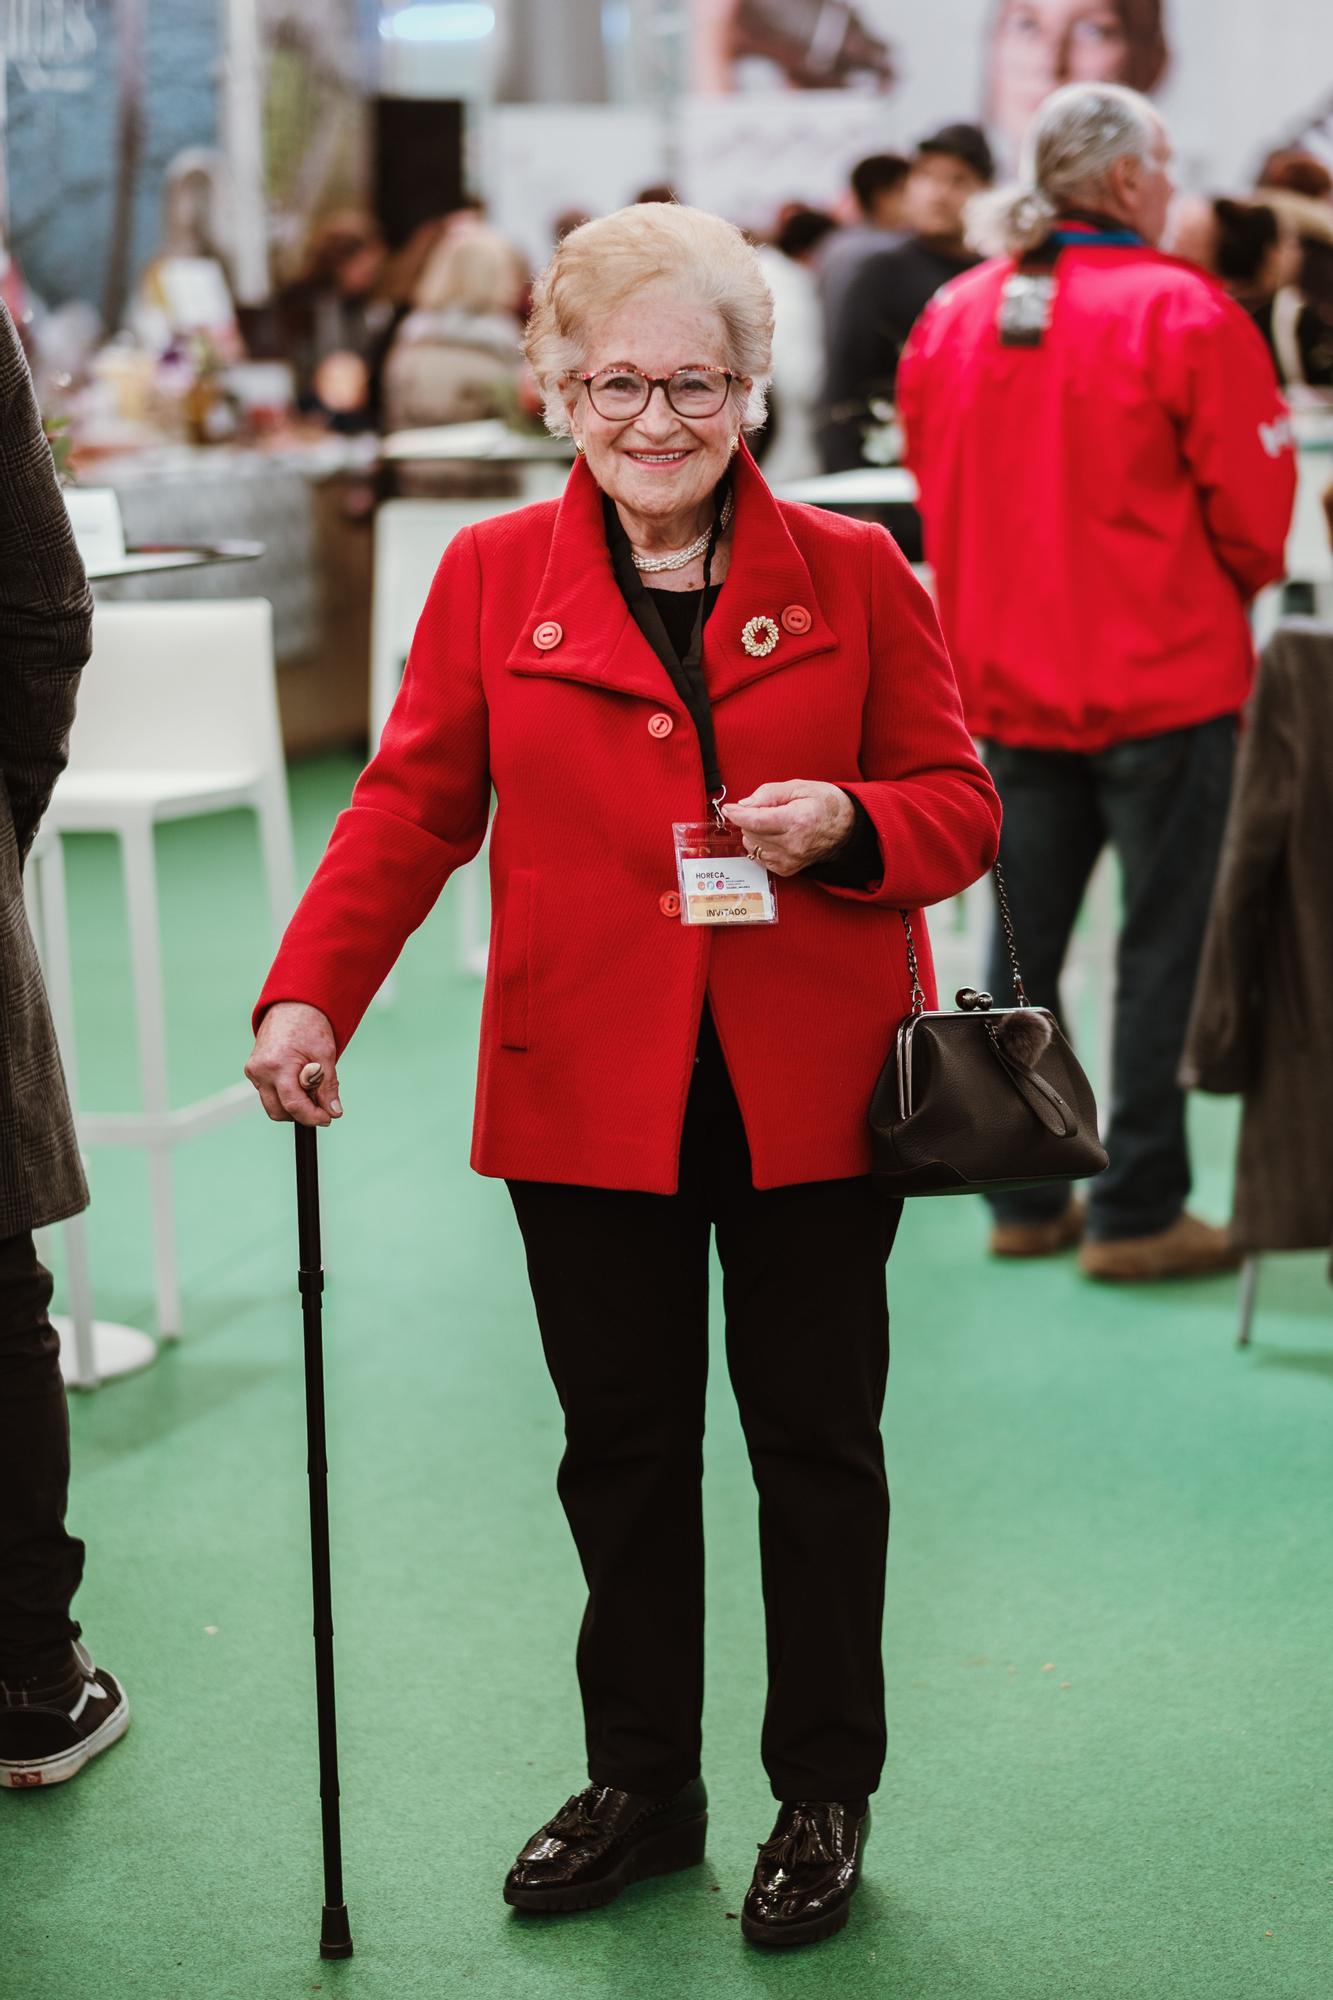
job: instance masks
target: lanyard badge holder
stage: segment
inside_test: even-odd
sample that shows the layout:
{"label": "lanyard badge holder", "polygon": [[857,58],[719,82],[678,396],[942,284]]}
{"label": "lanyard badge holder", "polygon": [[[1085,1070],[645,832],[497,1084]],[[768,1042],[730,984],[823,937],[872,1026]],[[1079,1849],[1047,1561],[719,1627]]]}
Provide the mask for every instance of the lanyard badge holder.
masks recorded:
{"label": "lanyard badge holder", "polygon": [[689,648],[680,665],[696,698],[690,704],[699,738],[712,817],[700,821],[676,823],[672,826],[680,904],[680,919],[683,924],[719,926],[776,923],[777,915],[774,881],[762,863],[747,853],[741,833],[725,821],[721,809],[727,790],[721,779],[711,707],[701,666],[704,613],[718,528],[716,521],[705,559],[704,584]]}
{"label": "lanyard badge holder", "polygon": [[719,925],[776,923],[777,913],[773,881],[763,864],[746,853],[741,835],[723,820],[720,809],[723,792],[712,801],[715,818],[704,821],[672,824],[682,923]]}

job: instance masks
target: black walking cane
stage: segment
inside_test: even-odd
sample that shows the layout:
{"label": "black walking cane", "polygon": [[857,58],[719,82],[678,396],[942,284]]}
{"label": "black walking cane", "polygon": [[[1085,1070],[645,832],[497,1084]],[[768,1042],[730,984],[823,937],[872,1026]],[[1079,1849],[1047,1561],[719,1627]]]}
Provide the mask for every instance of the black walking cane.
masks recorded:
{"label": "black walking cane", "polygon": [[[299,1260],[298,1278],[303,1314],[317,1711],[324,1876],[324,1898],[319,1950],[323,1959],[348,1958],[354,1951],[343,1893],[332,1620],[322,1334],[322,1271],[317,1164],[317,1128],[296,1123],[295,1132]],[[303,1090],[314,1090],[322,1079],[322,1066],[308,1063],[299,1076]]]}

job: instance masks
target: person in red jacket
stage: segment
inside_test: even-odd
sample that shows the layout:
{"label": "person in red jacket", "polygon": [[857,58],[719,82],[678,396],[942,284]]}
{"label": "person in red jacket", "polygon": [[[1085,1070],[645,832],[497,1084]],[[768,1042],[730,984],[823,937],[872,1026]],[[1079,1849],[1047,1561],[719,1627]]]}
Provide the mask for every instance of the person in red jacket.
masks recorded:
{"label": "person in red jacket", "polygon": [[[1234,1262],[1224,1234],[1185,1212],[1190,1182],[1183,1099],[1175,1081],[1226,811],[1237,725],[1254,670],[1246,602],[1281,573],[1296,478],[1289,426],[1270,358],[1252,322],[1209,277],[1156,251],[1171,193],[1169,136],[1145,98],[1116,85],[1072,85],[1049,97],[1032,131],[1025,183],[996,198],[991,220],[1009,250],[943,290],[915,328],[898,377],[909,459],[918,477],[927,550],[965,707],[1005,806],[1003,856],[1029,993],[1054,1006],[1068,942],[1093,865],[1108,839],[1120,855],[1125,913],[1119,945],[1108,1171],[1094,1183],[1085,1214],[1058,1185],[997,1199],[991,1250],[1008,1256],[1053,1253],[1084,1236],[1082,1268],[1098,1278],[1142,1278],[1216,1270]],[[999,937],[990,976],[996,995],[1008,989]]]}
{"label": "person in red jacket", "polygon": [[[556,427],[573,432],[580,455],[563,496],[460,532],[442,557],[389,724],[285,937],[258,1004],[250,1074],[271,1116],[324,1125],[341,1113],[335,1063],[404,942],[488,829],[493,908],[472,1164],[508,1182],[568,1439],[558,1483],[590,1590],[578,1653],[591,1780],[525,1845],[504,1886],[511,1905],[550,1912],[606,1903],[631,1880],[701,1859],[706,1815],[701,1758],[703,1555],[700,1502],[710,1229],[724,1267],[729,1362],[758,1488],[770,1666],[763,1757],[781,1811],[744,1904],[743,1932],[760,1945],[815,1942],[845,1923],[885,1748],[880,1631],[889,1512],[879,1428],[888,1352],[884,1268],[900,1211],[872,1186],[867,1112],[873,1085],[911,999],[901,913],[955,894],[988,868],[997,844],[998,800],[968,735],[930,602],[882,529],[775,501],[740,438],[761,416],[773,311],[756,256],[730,224],[682,206],[649,203],[587,224],[566,236],[538,288],[526,349]],[[310,1061],[324,1067],[313,1101],[300,1084]]]}

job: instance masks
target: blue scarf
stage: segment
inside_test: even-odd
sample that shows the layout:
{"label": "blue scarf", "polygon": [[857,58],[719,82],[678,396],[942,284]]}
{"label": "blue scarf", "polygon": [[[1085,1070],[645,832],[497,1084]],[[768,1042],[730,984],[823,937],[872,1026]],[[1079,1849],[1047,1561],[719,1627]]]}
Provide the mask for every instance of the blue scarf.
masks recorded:
{"label": "blue scarf", "polygon": [[1139,233],[1127,227],[1098,227],[1077,223],[1067,223],[1053,227],[1047,239],[1047,244],[1063,249],[1074,247],[1142,247],[1146,241]]}

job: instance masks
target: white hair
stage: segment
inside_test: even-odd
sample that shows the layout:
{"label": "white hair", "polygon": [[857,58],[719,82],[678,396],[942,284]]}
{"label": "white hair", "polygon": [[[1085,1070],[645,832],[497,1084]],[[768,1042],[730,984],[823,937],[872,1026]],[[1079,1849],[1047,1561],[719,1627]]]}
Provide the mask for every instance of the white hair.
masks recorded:
{"label": "white hair", "polygon": [[1024,146],[1018,183],[977,197],[968,208],[968,240],[987,254],[1023,255],[1043,241],[1059,212],[1071,206],[1096,207],[1114,163],[1127,157],[1147,162],[1163,126],[1148,98],[1126,87],[1112,84],[1071,84],[1054,91],[1040,106]]}
{"label": "white hair", "polygon": [[561,386],[585,366],[589,340],[599,319],[619,309],[638,292],[658,284],[718,315],[723,329],[727,365],[737,378],[730,389],[740,423],[749,430],[761,425],[765,415],[765,392],[772,365],[773,301],[757,255],[737,227],[706,211],[675,203],[641,203],[585,223],[564,237],[534,287],[532,309],[526,332],[525,352],[544,397],[547,427],[557,435],[569,435],[570,421]]}

